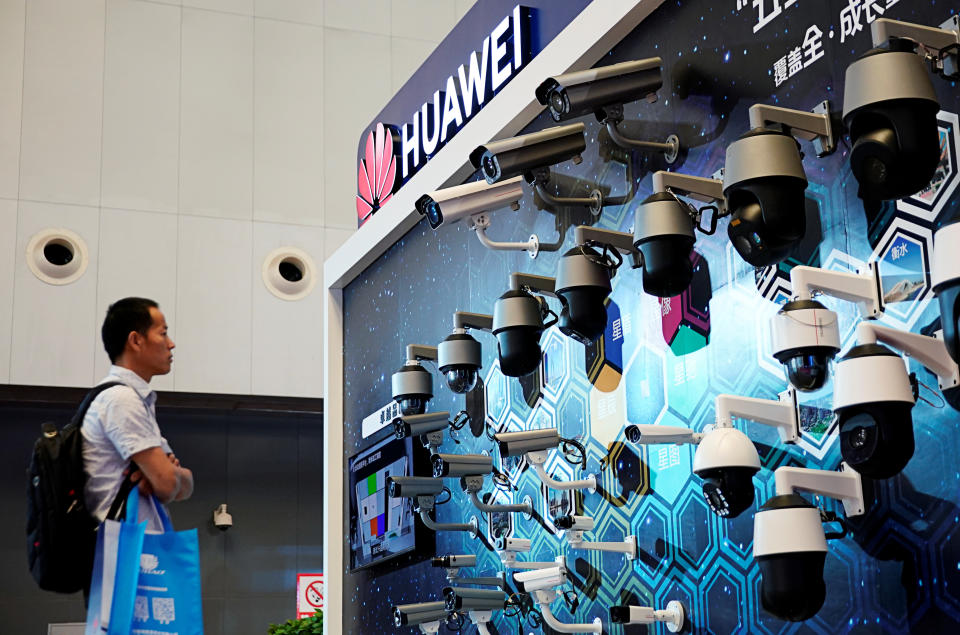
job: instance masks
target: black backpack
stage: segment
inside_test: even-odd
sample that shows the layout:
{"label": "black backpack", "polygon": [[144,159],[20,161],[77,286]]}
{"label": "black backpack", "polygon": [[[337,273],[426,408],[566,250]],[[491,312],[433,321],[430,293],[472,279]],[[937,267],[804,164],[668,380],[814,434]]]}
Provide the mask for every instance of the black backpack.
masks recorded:
{"label": "black backpack", "polygon": [[[53,423],[42,423],[42,434],[35,444],[27,473],[27,553],[30,570],[41,589],[64,593],[71,593],[83,590],[90,581],[98,523],[91,515],[85,504],[84,489],[86,478],[83,462],[81,427],[86,413],[95,397],[108,388],[122,384],[118,382],[106,382],[90,390],[69,423],[58,431]],[[124,498],[132,486],[127,478],[116,499]]]}

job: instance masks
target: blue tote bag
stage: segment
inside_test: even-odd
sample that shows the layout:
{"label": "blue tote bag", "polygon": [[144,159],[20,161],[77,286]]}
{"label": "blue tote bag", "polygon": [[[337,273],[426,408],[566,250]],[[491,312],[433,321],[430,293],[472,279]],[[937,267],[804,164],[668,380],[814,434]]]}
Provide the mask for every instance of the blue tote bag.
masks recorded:
{"label": "blue tote bag", "polygon": [[[175,532],[163,507],[154,497],[153,501],[164,528],[163,533],[145,532],[146,522],[137,523],[136,512],[128,513],[128,519],[122,522],[106,520],[99,530],[88,610],[86,635],[199,635],[203,633],[198,541],[197,529]],[[127,510],[139,510],[139,492],[135,487],[127,498]]]}

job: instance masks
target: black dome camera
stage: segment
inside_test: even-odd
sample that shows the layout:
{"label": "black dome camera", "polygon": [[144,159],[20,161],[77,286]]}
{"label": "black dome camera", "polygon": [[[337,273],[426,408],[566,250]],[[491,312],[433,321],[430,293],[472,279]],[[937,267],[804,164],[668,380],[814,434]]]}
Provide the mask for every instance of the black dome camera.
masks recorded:
{"label": "black dome camera", "polygon": [[856,345],[837,365],[834,392],[834,411],[838,419],[842,458],[860,473],[875,479],[889,478],[899,473],[908,463],[914,452],[914,440],[911,411],[915,401],[914,387],[906,372],[902,358],[887,347],[873,343]]}
{"label": "black dome camera", "polygon": [[743,432],[731,427],[717,427],[706,433],[698,445],[694,455],[693,471],[703,482],[702,489],[705,501],[714,513],[725,518],[734,518],[753,505],[755,499],[752,478],[760,469],[759,457],[753,442]]}
{"label": "black dome camera", "polygon": [[940,106],[922,59],[914,51],[915,43],[899,38],[891,38],[888,49],[876,48],[863,54],[846,69],[843,117],[852,145],[849,165],[859,184],[859,196],[864,199],[885,200],[899,199],[920,191],[929,184],[940,161],[940,148],[937,116]]}
{"label": "black dome camera", "polygon": [[635,211],[634,222],[634,245],[641,255],[643,288],[646,293],[659,297],[671,297],[681,294],[689,285],[693,276],[693,268],[690,255],[695,242],[693,213],[690,206],[669,192],[656,192],[643,201]]}
{"label": "black dome camera", "polygon": [[806,230],[805,193],[807,182],[802,164],[798,142],[787,133],[757,127],[744,134],[727,148],[724,176],[724,193],[731,218],[728,228],[728,235],[736,250],[745,261],[756,267],[768,266],[784,260],[802,239]]}
{"label": "black dome camera", "polygon": [[[543,300],[524,290],[508,290],[497,301],[494,308],[493,333],[497,339],[501,373],[507,376],[517,377],[531,373],[540,365],[542,354],[539,343],[542,331],[556,322],[556,316],[547,309]],[[544,313],[553,315],[553,320],[547,323],[544,322]]]}

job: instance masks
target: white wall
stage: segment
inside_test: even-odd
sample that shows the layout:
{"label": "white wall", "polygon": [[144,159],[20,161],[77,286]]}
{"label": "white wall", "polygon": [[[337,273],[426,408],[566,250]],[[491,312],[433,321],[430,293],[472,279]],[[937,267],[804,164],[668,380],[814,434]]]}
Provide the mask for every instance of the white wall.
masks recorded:
{"label": "white wall", "polygon": [[[87,386],[103,375],[108,364],[99,339],[99,326],[109,303],[128,294],[152,297],[162,305],[177,344],[173,373],[154,382],[160,390],[322,397],[322,283],[304,300],[288,303],[269,294],[260,280],[260,266],[267,253],[280,246],[295,246],[309,253],[318,267],[355,229],[356,144],[364,128],[473,3],[471,0],[0,0],[0,383]],[[85,240],[91,257],[85,274],[71,285],[53,286],[39,281],[26,266],[25,247],[34,232],[51,227],[71,229]]]}

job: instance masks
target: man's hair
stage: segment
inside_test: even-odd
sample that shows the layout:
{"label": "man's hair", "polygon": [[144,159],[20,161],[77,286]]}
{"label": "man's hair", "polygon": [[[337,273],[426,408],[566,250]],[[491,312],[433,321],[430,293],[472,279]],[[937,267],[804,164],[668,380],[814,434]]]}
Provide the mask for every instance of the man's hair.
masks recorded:
{"label": "man's hair", "polygon": [[153,323],[149,308],[158,308],[158,304],[154,301],[149,299],[133,297],[129,297],[117,301],[108,308],[101,332],[104,346],[111,362],[115,362],[125,350],[127,340],[130,333],[135,332],[145,335]]}

